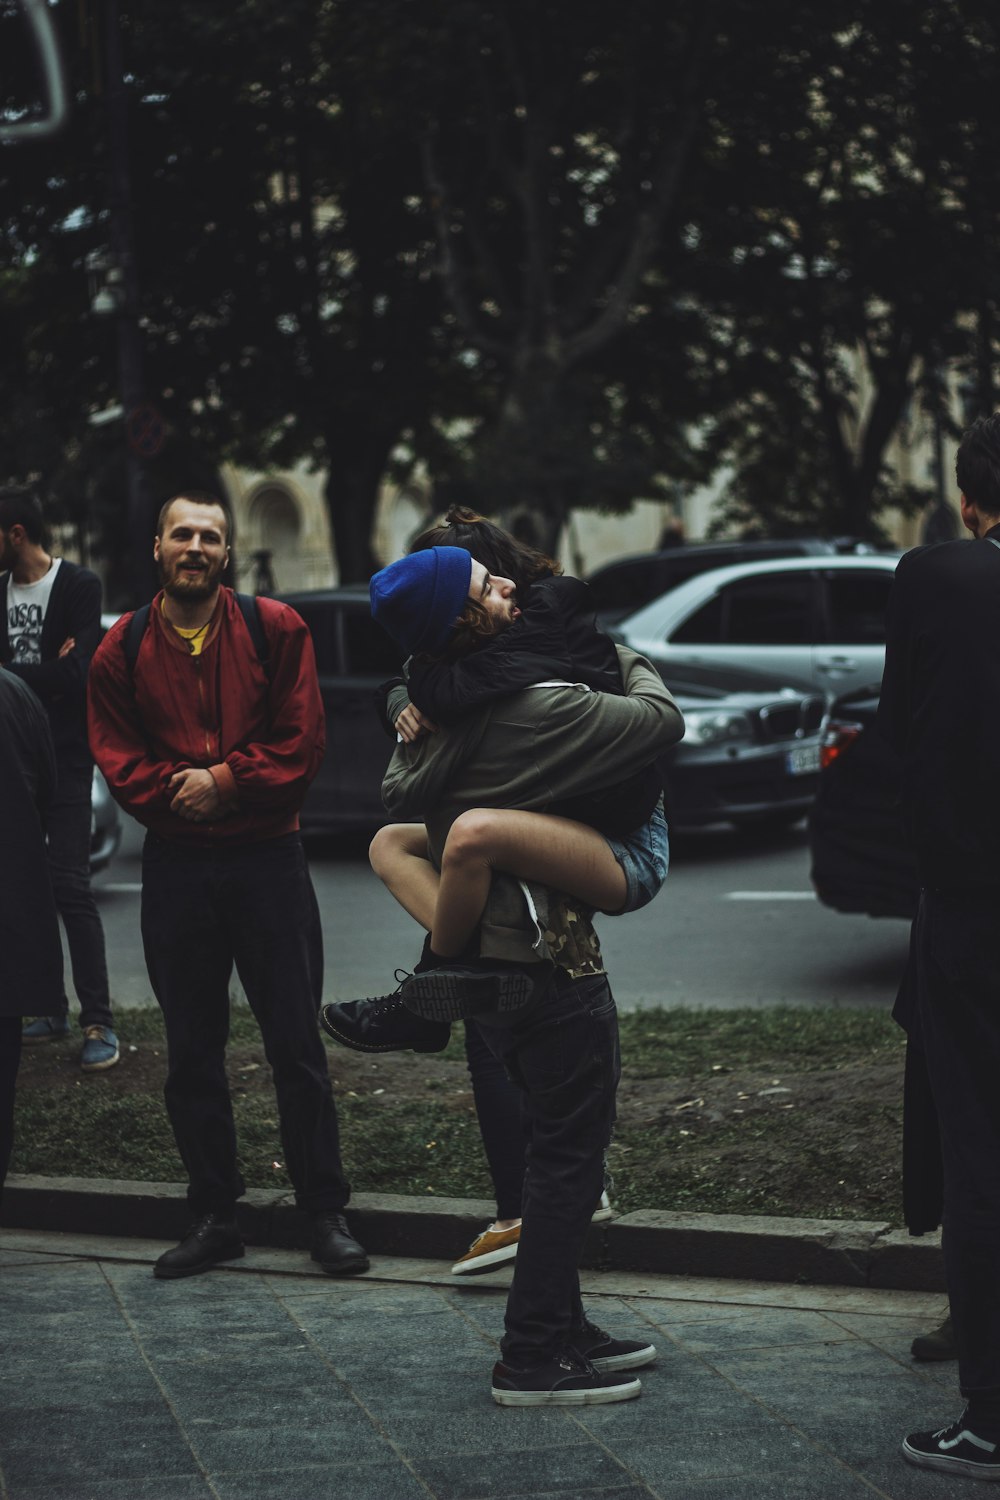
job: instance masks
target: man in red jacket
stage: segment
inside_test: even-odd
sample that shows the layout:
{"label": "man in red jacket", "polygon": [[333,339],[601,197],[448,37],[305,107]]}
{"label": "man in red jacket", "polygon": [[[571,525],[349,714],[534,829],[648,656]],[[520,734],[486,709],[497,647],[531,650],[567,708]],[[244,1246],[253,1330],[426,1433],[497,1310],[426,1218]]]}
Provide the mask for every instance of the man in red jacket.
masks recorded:
{"label": "man in red jacket", "polygon": [[119,804],[148,829],[143,852],[142,935],[151,984],[164,1014],[168,1045],[167,1110],[189,1178],[188,1199],[195,1222],[181,1243],[158,1259],[153,1274],[164,1279],[188,1276],[244,1254],[234,1208],[245,1187],[237,1167],[235,1130],[225,1070],[230,978],[234,963],[261,1031],[275,1083],[285,1158],[299,1204],[315,1221],[312,1255],[330,1275],[365,1271],[369,1263],[342,1216],[350,1192],[340,1161],[337,1118],[317,1015],[322,993],[322,943],[318,909],[299,834],[299,810],[324,753],[325,723],[310,634],[294,610],[271,599],[256,599],[257,643],[237,595],[220,584],[228,560],[229,512],[215,496],[197,491],[175,497],[161,511],[154,548],[164,588],[152,601],[139,638],[128,614],[109,631],[93,660],[89,688],[89,730],[95,758]]}

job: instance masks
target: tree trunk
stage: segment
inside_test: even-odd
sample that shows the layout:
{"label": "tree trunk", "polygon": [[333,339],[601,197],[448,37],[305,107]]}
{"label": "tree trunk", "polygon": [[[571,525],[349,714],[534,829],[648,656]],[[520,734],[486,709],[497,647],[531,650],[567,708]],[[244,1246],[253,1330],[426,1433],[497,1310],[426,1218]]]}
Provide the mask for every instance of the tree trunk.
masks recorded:
{"label": "tree trunk", "polygon": [[389,452],[389,444],[371,445],[365,453],[349,455],[339,451],[336,442],[329,444],[330,457],[324,495],[330,519],[334,554],[341,584],[366,582],[380,566],[371,547],[380,484]]}

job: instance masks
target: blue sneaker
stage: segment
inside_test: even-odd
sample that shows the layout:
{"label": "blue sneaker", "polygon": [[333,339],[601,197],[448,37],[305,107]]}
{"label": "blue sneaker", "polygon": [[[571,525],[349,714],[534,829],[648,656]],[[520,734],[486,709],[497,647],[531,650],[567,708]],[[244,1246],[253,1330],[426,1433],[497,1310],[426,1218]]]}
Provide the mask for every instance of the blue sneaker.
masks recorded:
{"label": "blue sneaker", "polygon": [[81,1056],[81,1069],[85,1072],[95,1072],[109,1069],[118,1063],[120,1054],[117,1037],[113,1031],[106,1027],[94,1025],[86,1028],[84,1032],[84,1044]]}
{"label": "blue sneaker", "polygon": [[66,1038],[70,1033],[70,1025],[67,1016],[58,1017],[46,1016],[32,1021],[22,1029],[22,1043],[33,1044]]}

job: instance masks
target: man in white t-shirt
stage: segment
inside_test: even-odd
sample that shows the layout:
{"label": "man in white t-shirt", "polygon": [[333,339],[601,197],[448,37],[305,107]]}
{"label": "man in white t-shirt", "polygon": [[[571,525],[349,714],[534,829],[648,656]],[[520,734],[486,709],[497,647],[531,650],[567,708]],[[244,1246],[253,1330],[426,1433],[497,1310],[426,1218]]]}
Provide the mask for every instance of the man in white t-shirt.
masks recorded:
{"label": "man in white t-shirt", "polygon": [[[53,556],[46,550],[44,521],[39,500],[28,491],[1,489],[0,494],[0,626],[0,661],[35,692],[47,712],[55,746],[58,784],[47,822],[48,864],[53,891],[66,934],[84,1039],[80,1065],[85,1072],[101,1072],[117,1064],[119,1055],[109,997],[104,934],[90,884],[91,787],[93,770],[86,725],[86,684],[90,660],[100,640],[101,584],[93,572]],[[69,1035],[68,1001],[61,1015],[40,1016],[25,1027],[22,1040],[30,1045]]]}

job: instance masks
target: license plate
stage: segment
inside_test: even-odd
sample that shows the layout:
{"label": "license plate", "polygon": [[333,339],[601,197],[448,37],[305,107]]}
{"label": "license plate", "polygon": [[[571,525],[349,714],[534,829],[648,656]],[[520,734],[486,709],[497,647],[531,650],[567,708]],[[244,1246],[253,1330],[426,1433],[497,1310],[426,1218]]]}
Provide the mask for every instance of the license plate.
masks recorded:
{"label": "license plate", "polygon": [[794,776],[819,773],[820,767],[820,749],[818,744],[795,747],[786,753],[786,767],[788,774]]}

